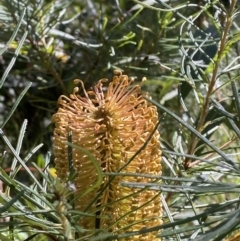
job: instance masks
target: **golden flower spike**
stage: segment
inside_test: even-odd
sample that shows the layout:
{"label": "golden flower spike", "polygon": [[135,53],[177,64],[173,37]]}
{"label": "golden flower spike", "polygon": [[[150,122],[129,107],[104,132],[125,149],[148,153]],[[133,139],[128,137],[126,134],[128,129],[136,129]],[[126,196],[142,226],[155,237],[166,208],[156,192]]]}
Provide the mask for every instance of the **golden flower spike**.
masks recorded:
{"label": "golden flower spike", "polygon": [[[59,108],[56,114],[54,114],[52,120],[55,125],[54,136],[54,151],[57,177],[66,182],[69,174],[68,147],[68,132],[72,132],[72,143],[81,148],[72,148],[73,166],[77,173],[74,183],[76,188],[76,198],[75,209],[93,215],[91,216],[82,216],[78,224],[86,230],[88,237],[104,231],[119,234],[149,228],[162,224],[162,208],[159,191],[121,186],[121,182],[149,183],[155,180],[140,174],[161,175],[161,155],[158,131],[153,132],[158,122],[158,116],[156,107],[146,101],[141,92],[140,86],[132,84],[133,80],[119,71],[115,71],[115,76],[108,86],[104,87],[106,79],[101,79],[92,91],[86,92],[81,80],[75,80],[75,84],[81,83],[84,93],[84,97],[77,95],[79,88],[75,87],[70,97],[62,96],[58,99]],[[84,147],[97,161],[103,173],[102,184],[85,195],[87,189],[93,187],[99,178],[90,156],[81,151]],[[156,237],[157,232],[148,233],[119,239],[121,240],[156,241],[161,239]],[[130,163],[129,160],[142,148],[140,152]],[[118,173],[113,179],[109,173]],[[92,200],[96,201],[89,207]],[[146,143],[152,134],[150,141]],[[106,186],[111,178],[110,184]],[[125,165],[127,166],[121,169]]]}

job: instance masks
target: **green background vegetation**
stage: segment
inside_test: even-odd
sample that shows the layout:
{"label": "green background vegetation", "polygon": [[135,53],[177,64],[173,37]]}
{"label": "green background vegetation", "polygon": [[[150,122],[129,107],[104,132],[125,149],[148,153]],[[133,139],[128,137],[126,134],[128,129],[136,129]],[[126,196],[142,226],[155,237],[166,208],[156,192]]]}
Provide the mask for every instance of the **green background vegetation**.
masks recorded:
{"label": "green background vegetation", "polygon": [[[71,211],[68,201],[71,190],[47,173],[45,167],[53,167],[51,115],[57,111],[57,99],[62,94],[69,95],[73,89],[73,79],[82,79],[87,90],[102,78],[112,79],[114,69],[121,69],[123,73],[135,78],[135,83],[141,83],[142,76],[148,79],[141,88],[151,94],[153,103],[158,107],[161,123],[160,127],[163,173],[161,186],[152,183],[151,188],[160,189],[164,208],[163,226],[155,228],[163,240],[226,240],[238,231],[240,221],[239,194],[239,145],[240,129],[239,72],[240,32],[239,19],[240,7],[237,1],[187,1],[183,0],[149,1],[125,0],[106,1],[98,0],[38,0],[1,0],[0,5],[0,154],[1,165],[0,179],[2,184],[0,200],[0,240],[69,240],[70,230],[81,232],[81,228],[76,225],[76,217],[83,214]],[[117,238],[107,233],[96,236],[93,240],[112,240]],[[152,230],[139,230],[140,234]],[[211,26],[212,35],[206,32]],[[65,216],[61,213],[71,213]],[[124,235],[131,237],[132,233]]]}

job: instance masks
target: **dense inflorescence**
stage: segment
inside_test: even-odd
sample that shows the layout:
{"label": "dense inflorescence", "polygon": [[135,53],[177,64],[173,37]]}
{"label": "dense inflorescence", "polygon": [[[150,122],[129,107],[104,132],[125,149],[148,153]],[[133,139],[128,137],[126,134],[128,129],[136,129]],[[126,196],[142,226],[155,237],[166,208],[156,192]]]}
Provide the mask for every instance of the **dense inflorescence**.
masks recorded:
{"label": "dense inflorescence", "polygon": [[[75,87],[70,97],[62,96],[58,99],[59,108],[56,114],[54,114],[52,120],[55,125],[54,136],[54,151],[57,176],[66,183],[69,174],[68,135],[71,131],[72,143],[81,148],[72,148],[73,166],[77,173],[74,182],[76,188],[75,197],[76,195],[75,209],[83,211],[93,216],[82,216],[79,221],[79,225],[86,230],[86,234],[93,234],[98,230],[110,232],[117,234],[153,227],[161,224],[162,207],[159,192],[155,190],[140,189],[122,186],[121,182],[130,182],[147,183],[155,181],[140,174],[161,175],[161,155],[158,131],[153,132],[158,122],[157,109],[144,98],[139,85],[133,85],[132,80],[119,71],[115,71],[115,75],[112,81],[106,86],[107,79],[101,79],[91,91],[86,92],[81,80],[75,80],[76,84],[81,84],[84,92],[84,97],[78,95],[79,88]],[[98,173],[91,159],[82,148],[88,151],[97,161],[103,173],[103,177],[101,185],[97,187],[94,186],[98,179]],[[144,240],[148,241],[161,240],[156,237],[156,233],[146,233],[148,234],[130,237],[131,240]],[[118,173],[109,184],[110,173]],[[129,161],[142,147],[142,149],[136,157]],[[87,188],[92,191],[86,193]],[[131,173],[135,175],[123,175]],[[89,205],[93,199],[95,202]],[[120,240],[130,240],[126,238]]]}

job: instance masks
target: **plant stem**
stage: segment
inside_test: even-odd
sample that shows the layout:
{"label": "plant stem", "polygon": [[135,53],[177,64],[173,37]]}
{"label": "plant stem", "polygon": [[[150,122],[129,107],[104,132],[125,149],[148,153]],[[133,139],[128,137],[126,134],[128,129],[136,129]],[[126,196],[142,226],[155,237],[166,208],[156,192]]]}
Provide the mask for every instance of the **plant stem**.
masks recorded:
{"label": "plant stem", "polygon": [[[228,33],[232,24],[232,13],[234,10],[236,1],[233,1],[229,9],[226,13],[226,24],[221,36],[220,45],[218,52],[218,57],[214,67],[211,79],[209,84],[208,89],[203,107],[201,113],[200,111],[200,116],[196,129],[199,132],[201,132],[207,115],[209,110],[210,99],[214,90],[214,89],[217,79],[218,72],[220,61],[222,58],[225,48],[227,41]],[[194,152],[198,143],[198,139],[195,135],[192,137],[192,141],[190,141],[190,145],[188,150],[188,154],[192,155]],[[188,169],[190,165],[190,161],[189,159],[185,159],[184,163],[185,169]]]}

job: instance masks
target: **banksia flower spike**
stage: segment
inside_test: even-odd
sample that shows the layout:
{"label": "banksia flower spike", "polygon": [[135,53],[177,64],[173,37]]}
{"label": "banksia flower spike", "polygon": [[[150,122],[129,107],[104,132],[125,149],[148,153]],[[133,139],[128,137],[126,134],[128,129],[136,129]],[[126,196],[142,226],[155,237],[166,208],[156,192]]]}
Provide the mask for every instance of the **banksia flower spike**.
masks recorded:
{"label": "banksia flower spike", "polygon": [[[56,114],[54,114],[52,120],[55,124],[54,137],[54,151],[57,176],[65,182],[69,173],[68,148],[68,132],[72,132],[72,143],[86,150],[96,158],[103,173],[103,181],[101,185],[95,188],[81,198],[83,193],[97,182],[98,175],[94,166],[88,155],[77,148],[72,148],[73,166],[77,173],[74,182],[76,189],[76,197],[75,208],[80,211],[85,211],[92,214],[92,217],[82,216],[78,224],[86,230],[86,234],[93,235],[99,230],[103,230],[117,234],[153,227],[161,224],[162,209],[159,192],[155,190],[140,189],[122,186],[121,182],[133,182],[146,183],[153,182],[153,180],[136,174],[144,174],[161,175],[161,155],[158,131],[153,132],[158,122],[157,108],[147,101],[142,94],[140,86],[132,84],[132,80],[119,71],[115,71],[115,76],[106,88],[107,79],[101,79],[95,87],[89,92],[85,91],[83,84],[80,80],[75,80],[76,84],[81,84],[84,92],[84,97],[78,95],[79,88],[75,87],[70,97],[62,96],[58,99],[59,108]],[[120,240],[131,240],[150,241],[161,240],[156,237],[156,233],[149,233]],[[120,169],[120,174],[115,176],[106,188],[105,186],[112,176],[104,173],[117,173]],[[142,147],[142,149],[135,158],[131,159]],[[91,200],[96,200],[90,207]],[[136,175],[123,175],[129,173]],[[151,138],[146,145],[146,141]]]}

